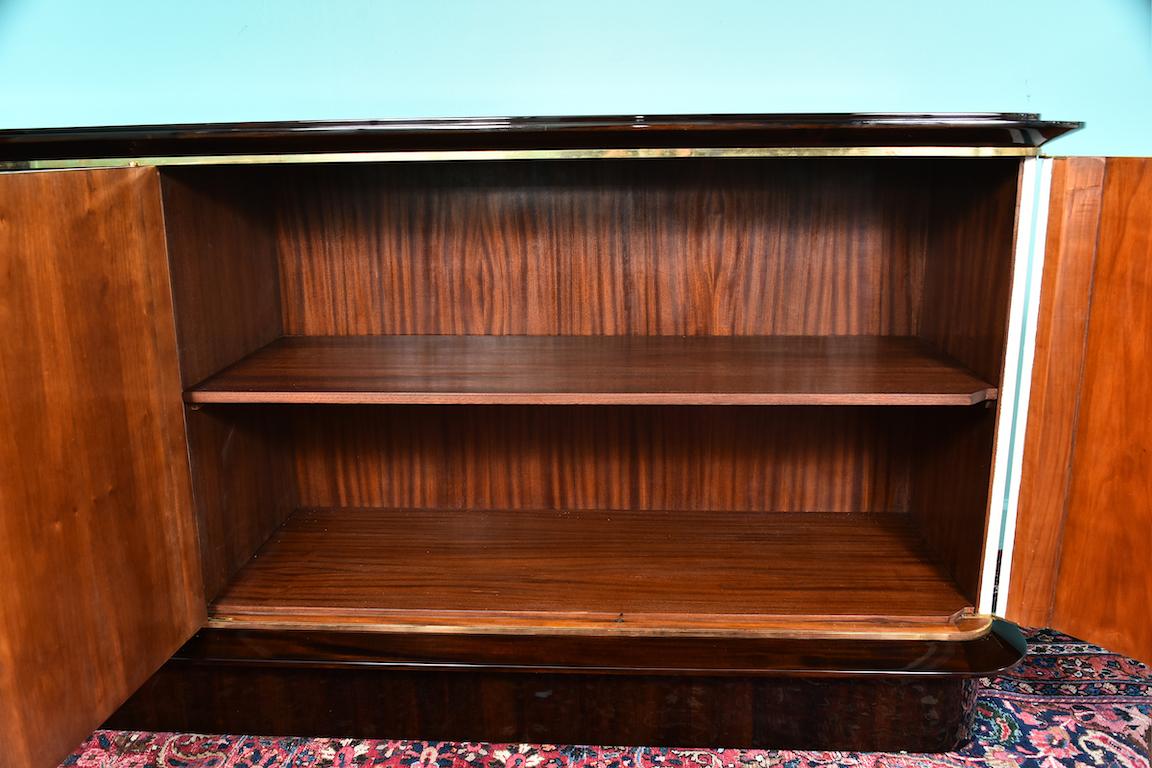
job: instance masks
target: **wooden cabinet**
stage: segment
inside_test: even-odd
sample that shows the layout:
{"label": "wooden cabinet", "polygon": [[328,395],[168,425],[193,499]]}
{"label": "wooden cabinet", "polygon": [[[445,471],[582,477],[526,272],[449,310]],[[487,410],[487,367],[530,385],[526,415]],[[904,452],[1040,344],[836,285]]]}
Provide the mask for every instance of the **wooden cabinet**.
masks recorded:
{"label": "wooden cabinet", "polygon": [[[4,542],[9,593],[0,599],[0,732],[31,754],[56,757],[119,704],[186,639],[192,638],[112,721],[139,727],[288,732],[366,732],[397,737],[944,750],[966,735],[976,678],[1014,662],[1021,650],[1012,628],[974,610],[994,584],[996,542],[988,542],[989,493],[1007,343],[1022,170],[1042,141],[1075,127],[1020,115],[533,119],[11,132],[0,134],[0,183],[5,367]],[[36,664],[54,664],[59,685],[25,693]],[[99,684],[89,700],[66,695],[86,675]],[[115,638],[71,647],[75,636]]]}

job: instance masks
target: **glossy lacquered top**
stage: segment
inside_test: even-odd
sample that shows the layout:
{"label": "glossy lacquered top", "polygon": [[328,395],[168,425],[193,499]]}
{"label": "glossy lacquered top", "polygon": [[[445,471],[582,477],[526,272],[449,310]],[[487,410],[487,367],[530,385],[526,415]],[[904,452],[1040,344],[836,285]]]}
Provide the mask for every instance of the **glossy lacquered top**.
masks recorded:
{"label": "glossy lacquered top", "polygon": [[180,156],[259,155],[273,154],[458,150],[516,150],[646,148],[732,148],[975,147],[1032,149],[1083,125],[1078,122],[1043,121],[1034,113],[928,113],[922,114],[826,113],[822,114],[637,115],[557,117],[507,117],[267,122],[60,128],[0,131],[0,164],[21,161],[97,158],[159,158]]}

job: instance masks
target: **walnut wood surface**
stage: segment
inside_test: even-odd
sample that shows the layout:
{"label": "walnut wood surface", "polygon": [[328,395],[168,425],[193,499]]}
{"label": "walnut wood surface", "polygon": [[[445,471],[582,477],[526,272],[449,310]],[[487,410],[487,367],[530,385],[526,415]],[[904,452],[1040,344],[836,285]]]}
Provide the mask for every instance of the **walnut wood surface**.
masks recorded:
{"label": "walnut wood surface", "polygon": [[897,634],[923,624],[925,633],[948,633],[952,616],[970,604],[924,553],[907,518],[897,515],[517,510],[401,510],[349,508],[298,510],[230,584],[209,610],[213,620],[241,619],[245,625],[291,626],[295,615],[316,617],[336,627],[359,622],[364,629],[467,628],[476,631],[544,631],[601,634],[734,634],[781,631],[780,620],[795,619],[803,626],[873,618]]}
{"label": "walnut wood surface", "polygon": [[986,380],[998,385],[1002,376],[1013,274],[1017,196],[1021,164],[1011,159],[966,166],[963,174],[951,177],[946,187],[936,189],[927,235],[927,257],[924,268],[923,307],[918,335]]}
{"label": "walnut wood surface", "polygon": [[465,667],[504,671],[590,672],[632,674],[698,675],[823,678],[856,676],[981,677],[995,674],[1018,661],[1024,649],[1018,630],[1001,620],[991,620],[974,638],[957,641],[841,638],[837,639],[651,637],[612,637],[447,633],[404,633],[218,629],[204,628],[175,654],[173,659],[261,664],[287,663],[386,667],[399,670],[448,671]]}
{"label": "walnut wood surface", "polygon": [[5,767],[52,767],[155,670],[202,623],[204,616],[184,440],[176,343],[173,333],[159,189],[154,170],[0,175],[0,443],[0,739]]}
{"label": "walnut wood surface", "polygon": [[1152,587],[1147,554],[1152,546],[1152,474],[1149,470],[1152,453],[1152,408],[1146,386],[1152,378],[1152,160],[1110,157],[1106,168],[1090,317],[1063,544],[1052,617],[1052,625],[1142,660],[1152,661]]}
{"label": "walnut wood surface", "polygon": [[1026,442],[1022,460],[1022,472],[1011,581],[1006,616],[1028,626],[1049,626],[1063,539],[1084,369],[1085,351],[1096,257],[1106,160],[1102,158],[1063,158],[1054,160],[1044,270],[1041,290]]}
{"label": "walnut wood surface", "polygon": [[[223,170],[211,186],[198,183],[199,177],[174,171],[161,174],[167,243],[171,265],[175,319],[183,381],[186,388],[282,335],[282,317],[277,250],[265,188],[239,169]],[[210,599],[284,520],[296,505],[289,457],[283,446],[286,427],[272,414],[234,413],[226,419],[200,411],[187,415],[188,449],[194,486],[205,593]]]}
{"label": "walnut wood surface", "polygon": [[173,660],[106,724],[107,728],[205,733],[270,733],[311,737],[321,734],[355,737],[447,741],[700,747],[791,748],[931,752],[953,750],[972,735],[977,680],[960,677],[883,679],[867,676],[821,680],[745,676],[508,672],[464,667],[451,671],[407,671],[384,668]]}
{"label": "walnut wood surface", "polygon": [[285,520],[298,504],[293,466],[293,444],[290,438],[291,425],[279,414],[263,409],[233,409],[225,414],[211,408],[186,412],[189,457],[194,487],[205,597],[210,601]]}
{"label": "walnut wood surface", "polygon": [[[218,624],[509,637],[544,632],[594,638],[875,635],[965,642],[987,627],[956,612],[971,605],[985,514],[994,411],[981,408],[881,407],[867,403],[966,403],[995,396],[1002,362],[1018,160],[838,160],[507,162],[289,168],[146,171],[0,178],[0,199],[21,215],[0,218],[0,253],[50,255],[18,263],[13,316],[35,318],[4,343],[5,390],[33,394],[0,413],[18,439],[0,467],[47,468],[0,515],[6,558],[0,629],[0,734],[19,758],[67,750],[203,616],[185,460],[190,458],[206,585]],[[721,738],[751,744],[767,740],[763,702],[784,713],[810,702],[785,728],[810,735],[817,714],[858,734],[872,722],[826,717],[833,698],[851,712],[871,712],[876,690],[854,685],[805,697],[797,686],[703,675],[688,686],[648,674],[621,685],[603,676],[522,675],[501,669],[451,677],[407,670],[385,681],[404,729],[461,739],[458,702],[480,695],[476,735],[553,736],[566,740]],[[613,146],[613,142],[731,146],[796,137],[801,124],[746,118],[688,123],[669,117],[636,132],[622,120],[331,127],[331,147]],[[315,150],[320,131],[244,126],[143,135],[129,130],[0,135],[0,156],[90,156],[93,149],[167,152]],[[203,675],[161,691],[183,713],[223,711],[246,699],[252,725],[316,724],[314,706],[293,721],[293,691],[324,709],[341,678],[232,668],[235,677]],[[853,140],[968,143],[976,135],[1026,147],[1063,128],[1014,118],[803,123],[812,144]],[[933,736],[912,748],[958,738],[975,689],[941,679],[944,689],[894,689],[884,696],[883,732],[919,716]],[[435,404],[346,407],[256,404],[251,391],[297,395],[308,368],[326,378],[342,367],[339,394],[415,393]],[[180,420],[179,391],[262,348],[224,377],[271,358],[275,388],[202,390],[241,395],[239,404],[194,404]],[[626,385],[627,404],[653,391],[694,405],[546,405],[547,397],[611,393]],[[448,405],[470,392],[492,396],[484,379],[511,382],[524,405]],[[410,345],[404,366],[366,364],[357,345]],[[827,407],[705,407],[702,394],[730,403],[743,387],[766,403],[824,403]],[[558,704],[536,718],[517,715],[554,685]],[[11,508],[66,510],[50,530]],[[51,633],[58,627],[85,651],[78,670]],[[350,700],[377,712],[381,677],[354,684],[377,695]],[[301,507],[244,568],[242,563],[294,508]],[[381,388],[379,377],[400,374],[404,385]],[[169,305],[165,228],[175,308]],[[316,369],[321,355],[352,356]],[[66,474],[66,490],[43,485]]]}
{"label": "walnut wood surface", "polygon": [[[962,209],[980,204],[981,184],[964,182],[963,163],[851,160],[653,161],[412,164],[374,166],[267,169],[261,179],[275,202],[285,334],[293,335],[454,334],[499,335],[916,335],[932,203],[943,194]],[[220,183],[219,169],[200,169],[201,184]],[[971,232],[973,252],[985,247],[982,234]],[[997,160],[980,169],[1004,168]]]}
{"label": "walnut wood surface", "polygon": [[186,400],[199,403],[284,403],[663,404],[806,405],[968,405],[994,398],[996,389],[915,338],[853,337],[598,337],[372,336],[368,337],[289,337],[280,339],[190,390]]}
{"label": "walnut wood surface", "polygon": [[929,422],[918,418],[914,431],[909,436],[909,450],[915,451],[911,466],[909,510],[928,549],[954,581],[962,593],[975,603],[980,592],[983,556],[985,544],[996,421],[997,413],[989,408],[964,409],[945,409]]}
{"label": "walnut wood surface", "polygon": [[354,506],[445,509],[584,509],[881,512],[908,510],[910,469],[917,456],[911,436],[922,430],[935,432],[941,413],[970,409],[833,407],[583,406],[414,406],[370,407],[204,406],[225,413],[251,409],[275,411],[291,423],[300,504],[306,506]]}
{"label": "walnut wood surface", "polygon": [[198,185],[197,177],[175,172],[162,173],[165,226],[172,273],[173,299],[183,381],[187,388],[283,334],[276,245],[265,200],[267,192],[247,175],[230,168],[219,175],[213,185]]}
{"label": "walnut wood surface", "polygon": [[112,728],[241,733],[266,733],[520,742],[698,745],[936,751],[953,748],[968,737],[974,724],[975,676],[993,675],[1022,658],[1025,645],[1015,629],[999,622],[976,639],[955,642],[913,641],[571,637],[204,630],[106,724]]}
{"label": "walnut wood surface", "polygon": [[531,147],[758,146],[1038,146],[1052,138],[1081,127],[1080,123],[1043,121],[1035,114],[1001,113],[930,113],[924,114],[828,113],[820,114],[774,114],[444,118],[423,120],[301,121],[32,129],[0,131],[0,160],[91,157],[116,157],[401,149]]}
{"label": "walnut wood surface", "polygon": [[[936,198],[925,269],[920,337],[997,387],[1002,379],[1013,268],[1019,162],[1006,161],[970,167]],[[928,546],[967,596],[974,600],[980,591],[997,412],[990,410],[979,416],[956,415],[935,434],[923,433],[913,474],[911,513],[916,517]]]}

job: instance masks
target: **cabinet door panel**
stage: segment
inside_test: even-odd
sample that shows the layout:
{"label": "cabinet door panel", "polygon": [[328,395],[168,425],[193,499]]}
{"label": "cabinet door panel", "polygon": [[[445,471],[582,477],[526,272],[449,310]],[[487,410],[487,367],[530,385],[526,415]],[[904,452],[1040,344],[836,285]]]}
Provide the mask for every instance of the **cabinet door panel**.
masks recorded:
{"label": "cabinet door panel", "polygon": [[205,615],[190,494],[181,395],[158,183],[154,168],[0,174],[0,462],[0,739],[4,766],[52,766],[127,698],[202,622]]}
{"label": "cabinet door panel", "polygon": [[1100,208],[1106,162],[1104,158],[1084,157],[1054,159],[1044,268],[1041,289],[1026,443],[1022,461],[1022,474],[1007,616],[1028,626],[1049,626],[1061,551],[1084,361],[1084,351],[1099,230]]}
{"label": "cabinet door panel", "polygon": [[[1050,242],[1040,309],[1041,318],[1026,445],[1017,540],[1008,616],[1030,623],[1043,623],[1146,661],[1152,661],[1152,558],[1152,399],[1148,398],[1152,371],[1152,159],[1129,158],[1085,159],[1057,160],[1049,234],[1057,233],[1055,249]],[[1050,349],[1041,355],[1046,323],[1051,334]]]}

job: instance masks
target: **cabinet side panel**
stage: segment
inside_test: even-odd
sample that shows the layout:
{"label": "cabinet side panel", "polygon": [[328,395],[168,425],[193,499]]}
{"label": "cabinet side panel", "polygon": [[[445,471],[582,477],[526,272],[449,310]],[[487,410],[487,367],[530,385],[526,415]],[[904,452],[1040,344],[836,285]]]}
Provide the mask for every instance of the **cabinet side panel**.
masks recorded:
{"label": "cabinet side panel", "polygon": [[1093,273],[1095,263],[1105,165],[1103,158],[1064,158],[1054,160],[1045,262],[1041,288],[1027,434],[1023,457],[1018,513],[1007,613],[1009,619],[1031,626],[1049,626],[1064,523],[1081,386]]}
{"label": "cabinet side panel", "polygon": [[[187,389],[282,335],[280,280],[269,189],[249,169],[215,168],[206,173],[200,169],[165,169],[161,176],[182,376]],[[210,410],[193,410],[187,416],[194,498],[199,529],[205,592],[210,600],[290,513],[295,500],[282,427],[274,413],[238,410],[228,417]]]}
{"label": "cabinet side panel", "polygon": [[556,406],[544,409],[518,406],[397,406],[384,411],[367,408],[299,409],[295,423],[300,502],[307,506],[354,506],[447,509],[601,509],[880,512],[907,511],[909,456],[905,442],[894,438],[884,408],[784,408]]}
{"label": "cabinet side panel", "polygon": [[911,428],[912,443],[917,446],[917,457],[912,472],[910,507],[927,546],[951,575],[960,591],[973,602],[978,599],[989,493],[989,479],[992,468],[992,447],[996,423],[996,412],[982,405],[965,409],[947,409],[931,421],[921,420]]}
{"label": "cabinet side panel", "polygon": [[251,557],[296,507],[295,481],[292,472],[292,450],[286,414],[275,408],[207,407],[187,412],[187,426],[199,530],[205,593],[209,601],[215,598],[228,581]]}
{"label": "cabinet side panel", "polygon": [[188,388],[281,335],[282,329],[277,257],[267,199],[270,191],[252,183],[251,175],[238,174],[236,169],[214,169],[211,183],[204,183],[204,177],[178,169],[164,171],[161,177],[183,382]]}
{"label": "cabinet side panel", "polygon": [[1052,621],[1053,626],[1143,660],[1152,662],[1152,584],[1148,554],[1152,549],[1152,405],[1147,384],[1152,380],[1152,159],[1110,158],[1107,162],[1092,299],[1065,528]]}
{"label": "cabinet side panel", "polygon": [[968,163],[967,174],[950,174],[935,202],[924,270],[924,301],[919,335],[990,382],[1000,382],[1004,359],[1013,268],[1019,160],[991,160]]}
{"label": "cabinet side panel", "polygon": [[0,738],[5,766],[53,766],[139,686],[205,619],[191,503],[179,377],[158,185],[154,169],[116,170],[0,175],[0,436]]}
{"label": "cabinet side panel", "polygon": [[[946,187],[934,201],[933,226],[927,239],[920,336],[986,380],[1000,384],[1003,372],[1013,271],[1018,187],[1021,167],[1018,159],[964,163],[963,173],[949,174]],[[916,430],[923,452],[913,471],[911,510],[918,520],[926,543],[948,568],[961,590],[975,601],[979,590],[987,521],[997,411],[988,406],[975,406],[971,412],[942,415],[938,433],[935,425],[921,424]]]}

